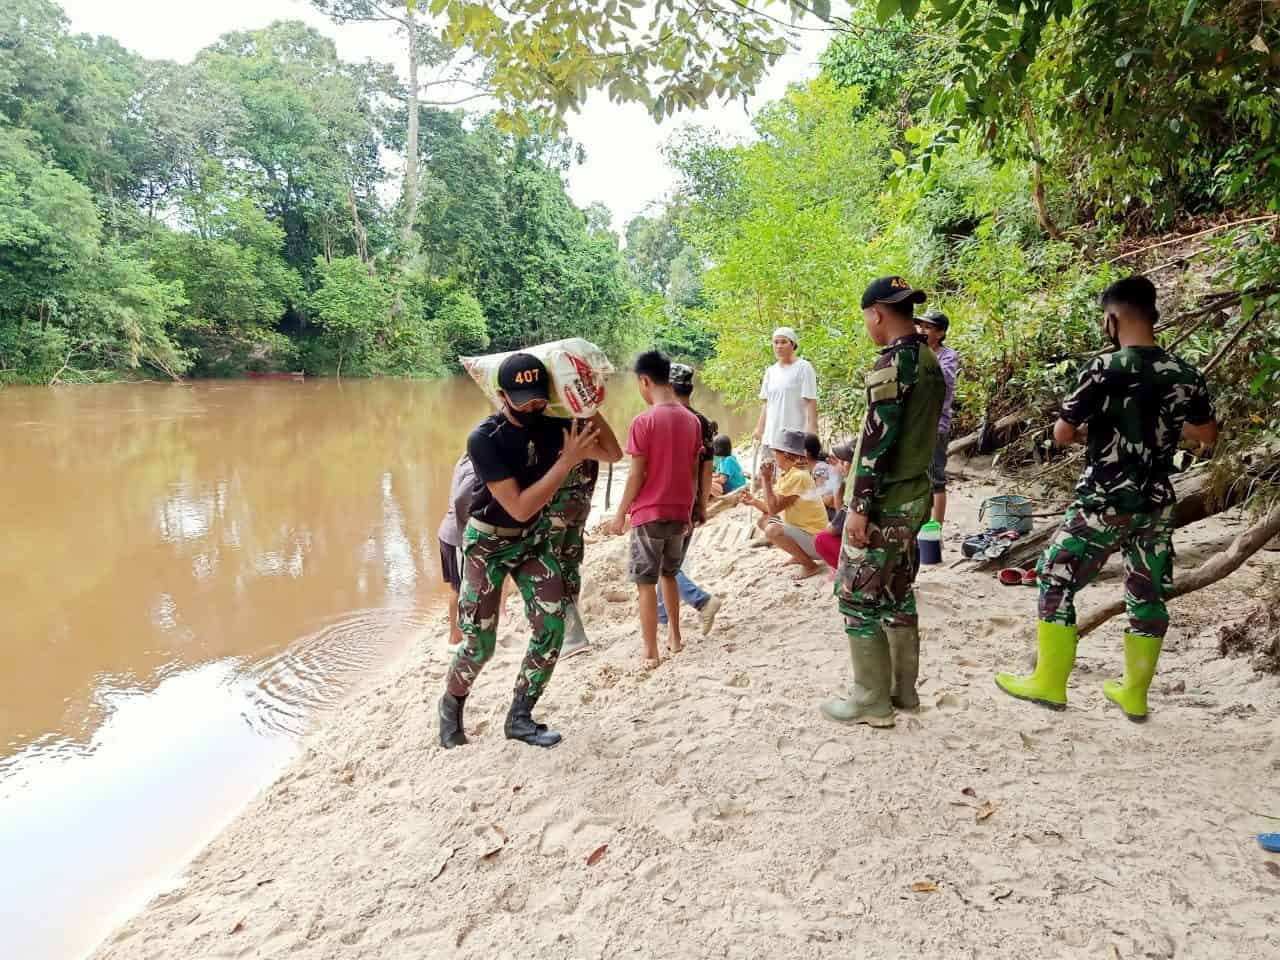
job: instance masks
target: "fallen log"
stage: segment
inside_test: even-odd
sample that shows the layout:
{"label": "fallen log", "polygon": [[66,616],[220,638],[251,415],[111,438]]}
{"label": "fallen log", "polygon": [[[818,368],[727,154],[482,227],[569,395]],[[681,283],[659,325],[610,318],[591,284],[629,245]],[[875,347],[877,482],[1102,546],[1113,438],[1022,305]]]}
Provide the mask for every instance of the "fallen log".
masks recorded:
{"label": "fallen log", "polygon": [[[987,432],[1000,446],[1005,445],[1028,428],[1035,416],[1031,411],[1021,410],[1001,418],[987,428]],[[983,434],[982,429],[951,441],[948,446],[948,457],[966,452],[976,447]]]}
{"label": "fallen log", "polygon": [[[1224,579],[1236,570],[1280,532],[1280,504],[1273,507],[1263,518],[1237,536],[1226,551],[1217,554],[1187,574],[1177,577],[1172,590],[1165,599],[1171,599],[1191,593]],[[1078,636],[1084,636],[1126,609],[1124,601],[1119,599],[1077,620]]]}

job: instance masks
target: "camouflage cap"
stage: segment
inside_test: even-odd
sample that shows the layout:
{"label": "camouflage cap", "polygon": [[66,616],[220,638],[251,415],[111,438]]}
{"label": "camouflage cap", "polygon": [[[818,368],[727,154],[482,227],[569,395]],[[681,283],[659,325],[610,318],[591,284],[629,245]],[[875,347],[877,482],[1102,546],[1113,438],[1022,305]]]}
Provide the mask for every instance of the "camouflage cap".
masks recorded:
{"label": "camouflage cap", "polygon": [[683,363],[672,363],[670,367],[669,380],[670,385],[678,392],[691,392],[693,388],[694,369]]}

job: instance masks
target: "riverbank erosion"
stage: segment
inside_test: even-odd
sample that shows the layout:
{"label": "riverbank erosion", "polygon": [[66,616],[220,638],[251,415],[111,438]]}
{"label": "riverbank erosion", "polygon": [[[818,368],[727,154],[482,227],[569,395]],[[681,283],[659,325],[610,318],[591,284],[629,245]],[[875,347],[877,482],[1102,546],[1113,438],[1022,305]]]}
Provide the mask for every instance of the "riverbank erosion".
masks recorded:
{"label": "riverbank erosion", "polygon": [[[1258,849],[1253,836],[1280,818],[1280,684],[1218,651],[1219,627],[1244,617],[1280,555],[1267,553],[1214,587],[1172,603],[1174,623],[1153,689],[1151,722],[1138,727],[1104,705],[1102,680],[1120,674],[1122,622],[1115,620],[1083,640],[1066,712],[1051,713],[1000,695],[991,675],[1023,664],[1034,633],[1034,591],[942,565],[921,574],[922,707],[885,732],[840,726],[821,718],[816,705],[849,679],[847,647],[827,581],[792,583],[777,552],[745,547],[746,515],[731,511],[702,531],[691,555],[692,576],[726,601],[710,636],[686,628],[686,650],[654,671],[641,669],[633,587],[625,583],[625,540],[605,541],[588,547],[584,610],[595,650],[561,664],[538,713],[567,737],[548,752],[505,741],[501,726],[524,641],[522,617],[507,615],[497,652],[466,705],[471,746],[446,753],[436,745],[436,704],[447,663],[443,624],[308,740],[303,756],[192,863],[184,886],[156,900],[97,951],[101,958],[289,957],[328,958],[705,956],[710,957],[1275,957],[1280,950],[1280,859]],[[1179,565],[1186,570],[1224,546],[1241,527],[1220,516],[1179,532]],[[954,491],[952,531],[972,529],[985,487],[975,481]],[[1120,591],[1115,562],[1081,601],[1082,612]]]}

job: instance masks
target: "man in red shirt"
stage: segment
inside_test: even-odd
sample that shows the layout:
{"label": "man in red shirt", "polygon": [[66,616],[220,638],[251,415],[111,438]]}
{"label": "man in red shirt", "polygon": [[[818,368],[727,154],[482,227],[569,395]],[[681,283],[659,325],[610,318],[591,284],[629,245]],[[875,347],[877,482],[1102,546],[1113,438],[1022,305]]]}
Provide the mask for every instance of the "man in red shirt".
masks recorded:
{"label": "man in red shirt", "polygon": [[668,616],[668,637],[672,654],[682,650],[679,615],[679,592],[675,577],[681,568],[697,487],[703,433],[698,418],[680,403],[670,383],[670,360],[656,350],[639,355],[634,365],[639,391],[650,408],[632,420],[625,449],[631,460],[627,484],[610,527],[614,535],[623,533],[629,513],[632,529],[629,574],[638,587],[641,627],[646,660],[655,666],[659,659],[657,643],[658,610],[656,585],[660,583]]}

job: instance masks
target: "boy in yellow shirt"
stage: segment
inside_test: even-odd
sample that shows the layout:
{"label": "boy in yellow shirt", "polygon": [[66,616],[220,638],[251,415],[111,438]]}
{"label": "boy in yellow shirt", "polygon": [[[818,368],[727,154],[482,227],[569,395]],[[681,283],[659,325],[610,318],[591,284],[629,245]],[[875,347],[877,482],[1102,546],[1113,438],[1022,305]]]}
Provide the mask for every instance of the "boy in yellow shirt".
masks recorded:
{"label": "boy in yellow shirt", "polygon": [[764,514],[759,524],[768,542],[786,552],[802,568],[793,579],[802,580],[821,572],[824,566],[814,544],[815,534],[827,528],[828,520],[821,495],[808,468],[805,445],[805,435],[802,431],[788,430],[783,432],[778,445],[772,448],[775,461],[761,465],[761,473],[764,484],[764,498],[745,495],[744,501],[754,506]]}

